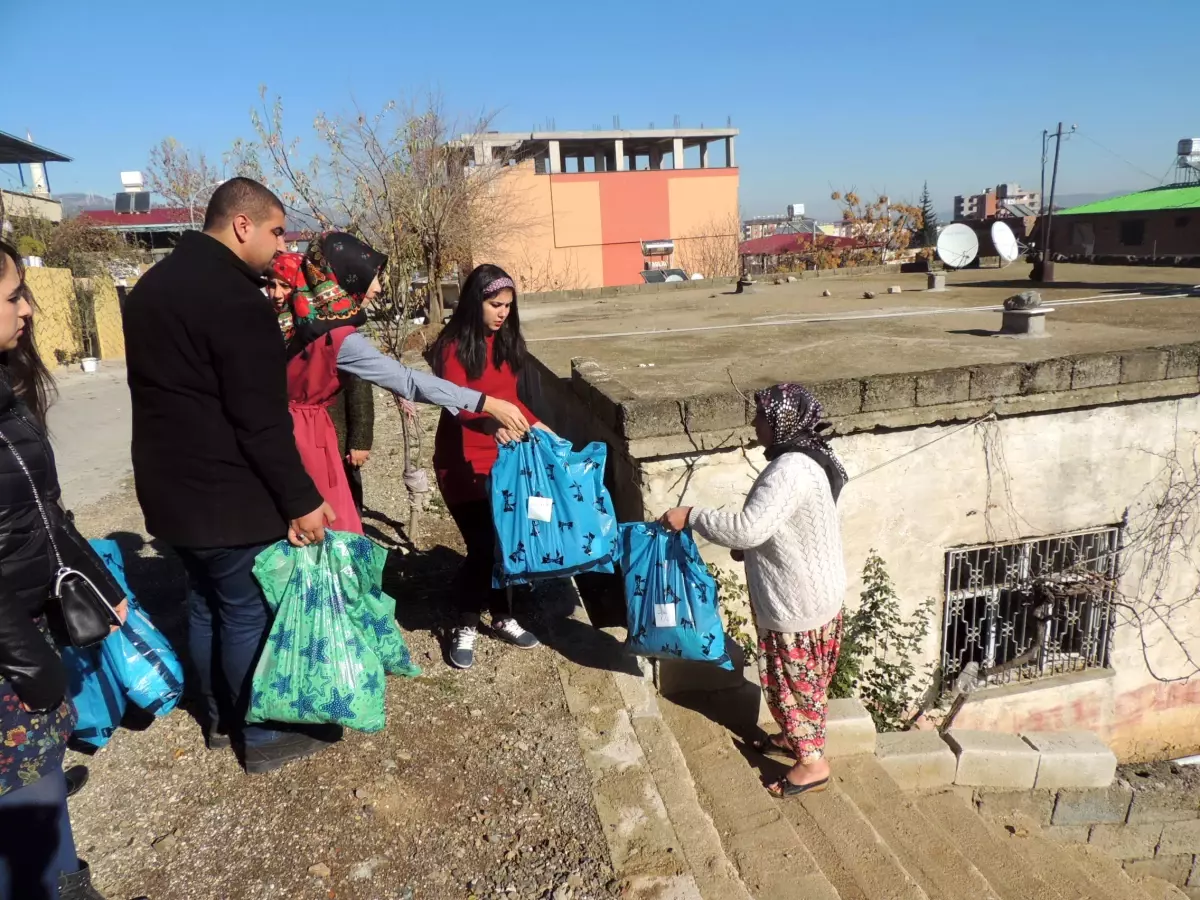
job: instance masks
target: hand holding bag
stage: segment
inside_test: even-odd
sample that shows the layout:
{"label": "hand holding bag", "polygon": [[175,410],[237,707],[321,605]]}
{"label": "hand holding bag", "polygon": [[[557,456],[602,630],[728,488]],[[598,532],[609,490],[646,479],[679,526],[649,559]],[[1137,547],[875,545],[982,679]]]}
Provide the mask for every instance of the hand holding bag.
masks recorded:
{"label": "hand holding bag", "polygon": [[[121,603],[124,597],[110,600],[100,586],[111,587],[106,579],[93,577],[65,563],[56,532],[35,481],[24,460],[10,440],[0,431],[0,440],[11,452],[28,481],[58,567],[50,587],[50,603],[47,611],[53,627],[65,634],[73,647],[87,647],[98,643],[108,637],[112,626],[121,626],[121,618],[115,607]],[[61,537],[72,538],[64,525],[57,534]]]}

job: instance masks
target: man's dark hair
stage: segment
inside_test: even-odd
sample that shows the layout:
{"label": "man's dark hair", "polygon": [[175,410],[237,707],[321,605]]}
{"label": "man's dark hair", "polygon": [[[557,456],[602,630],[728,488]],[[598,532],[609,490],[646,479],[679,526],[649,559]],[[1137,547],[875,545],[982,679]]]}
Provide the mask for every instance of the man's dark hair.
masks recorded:
{"label": "man's dark hair", "polygon": [[283,204],[271,190],[259,182],[243,177],[234,177],[222,183],[215,191],[207,206],[203,228],[207,231],[218,230],[226,226],[235,215],[244,214],[257,224],[275,211],[284,212]]}

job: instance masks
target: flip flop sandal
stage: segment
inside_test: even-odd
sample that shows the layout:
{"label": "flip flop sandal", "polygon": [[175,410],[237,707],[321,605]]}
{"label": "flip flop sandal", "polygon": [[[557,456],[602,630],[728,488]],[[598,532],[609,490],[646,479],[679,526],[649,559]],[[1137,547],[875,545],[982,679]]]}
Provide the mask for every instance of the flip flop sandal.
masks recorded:
{"label": "flip flop sandal", "polygon": [[767,791],[773,796],[779,798],[786,798],[808,793],[819,793],[827,789],[829,782],[828,777],[822,780],[801,785],[793,784],[785,777],[767,785]]}
{"label": "flip flop sandal", "polygon": [[765,755],[773,753],[789,756],[793,755],[792,749],[788,746],[779,744],[776,740],[777,737],[782,737],[781,733],[773,735],[767,735],[756,738],[750,742],[751,746],[759,753]]}

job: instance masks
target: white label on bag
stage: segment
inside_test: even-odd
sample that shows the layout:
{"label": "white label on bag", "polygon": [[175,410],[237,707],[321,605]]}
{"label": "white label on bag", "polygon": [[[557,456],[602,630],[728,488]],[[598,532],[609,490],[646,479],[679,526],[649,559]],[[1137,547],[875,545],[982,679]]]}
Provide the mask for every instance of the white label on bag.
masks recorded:
{"label": "white label on bag", "polygon": [[550,523],[552,517],[553,501],[551,498],[539,497],[530,497],[528,500],[528,519]]}
{"label": "white label on bag", "polygon": [[654,606],[655,622],[655,626],[661,628],[673,628],[677,626],[676,609],[676,605],[672,603],[667,604],[657,604]]}

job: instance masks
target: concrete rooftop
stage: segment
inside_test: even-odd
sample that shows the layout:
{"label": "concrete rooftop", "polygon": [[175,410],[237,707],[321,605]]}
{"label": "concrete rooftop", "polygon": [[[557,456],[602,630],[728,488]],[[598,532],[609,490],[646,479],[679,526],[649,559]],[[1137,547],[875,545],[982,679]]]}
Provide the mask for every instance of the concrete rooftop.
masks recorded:
{"label": "concrete rooftop", "polygon": [[[1045,289],[1028,281],[1028,265],[950,272],[945,293],[925,292],[925,275],[879,275],[819,278],[779,286],[761,280],[755,295],[735,295],[731,287],[687,289],[575,300],[521,299],[521,319],[532,353],[557,375],[570,376],[572,357],[590,358],[638,400],[697,397],[730,391],[731,376],[742,391],[786,380],[809,382],[926,371],[992,363],[1027,363],[1075,355],[1200,342],[1200,298],[1186,296],[1189,287],[1200,282],[1200,270],[1138,267],[1058,266],[1059,284]],[[1056,310],[1049,315],[1045,339],[999,336],[1000,312],[978,308],[1000,306],[1009,295],[1032,288],[1041,289],[1044,304]],[[903,294],[887,295],[889,285],[902,286]],[[867,290],[877,292],[874,300],[862,298]]]}

